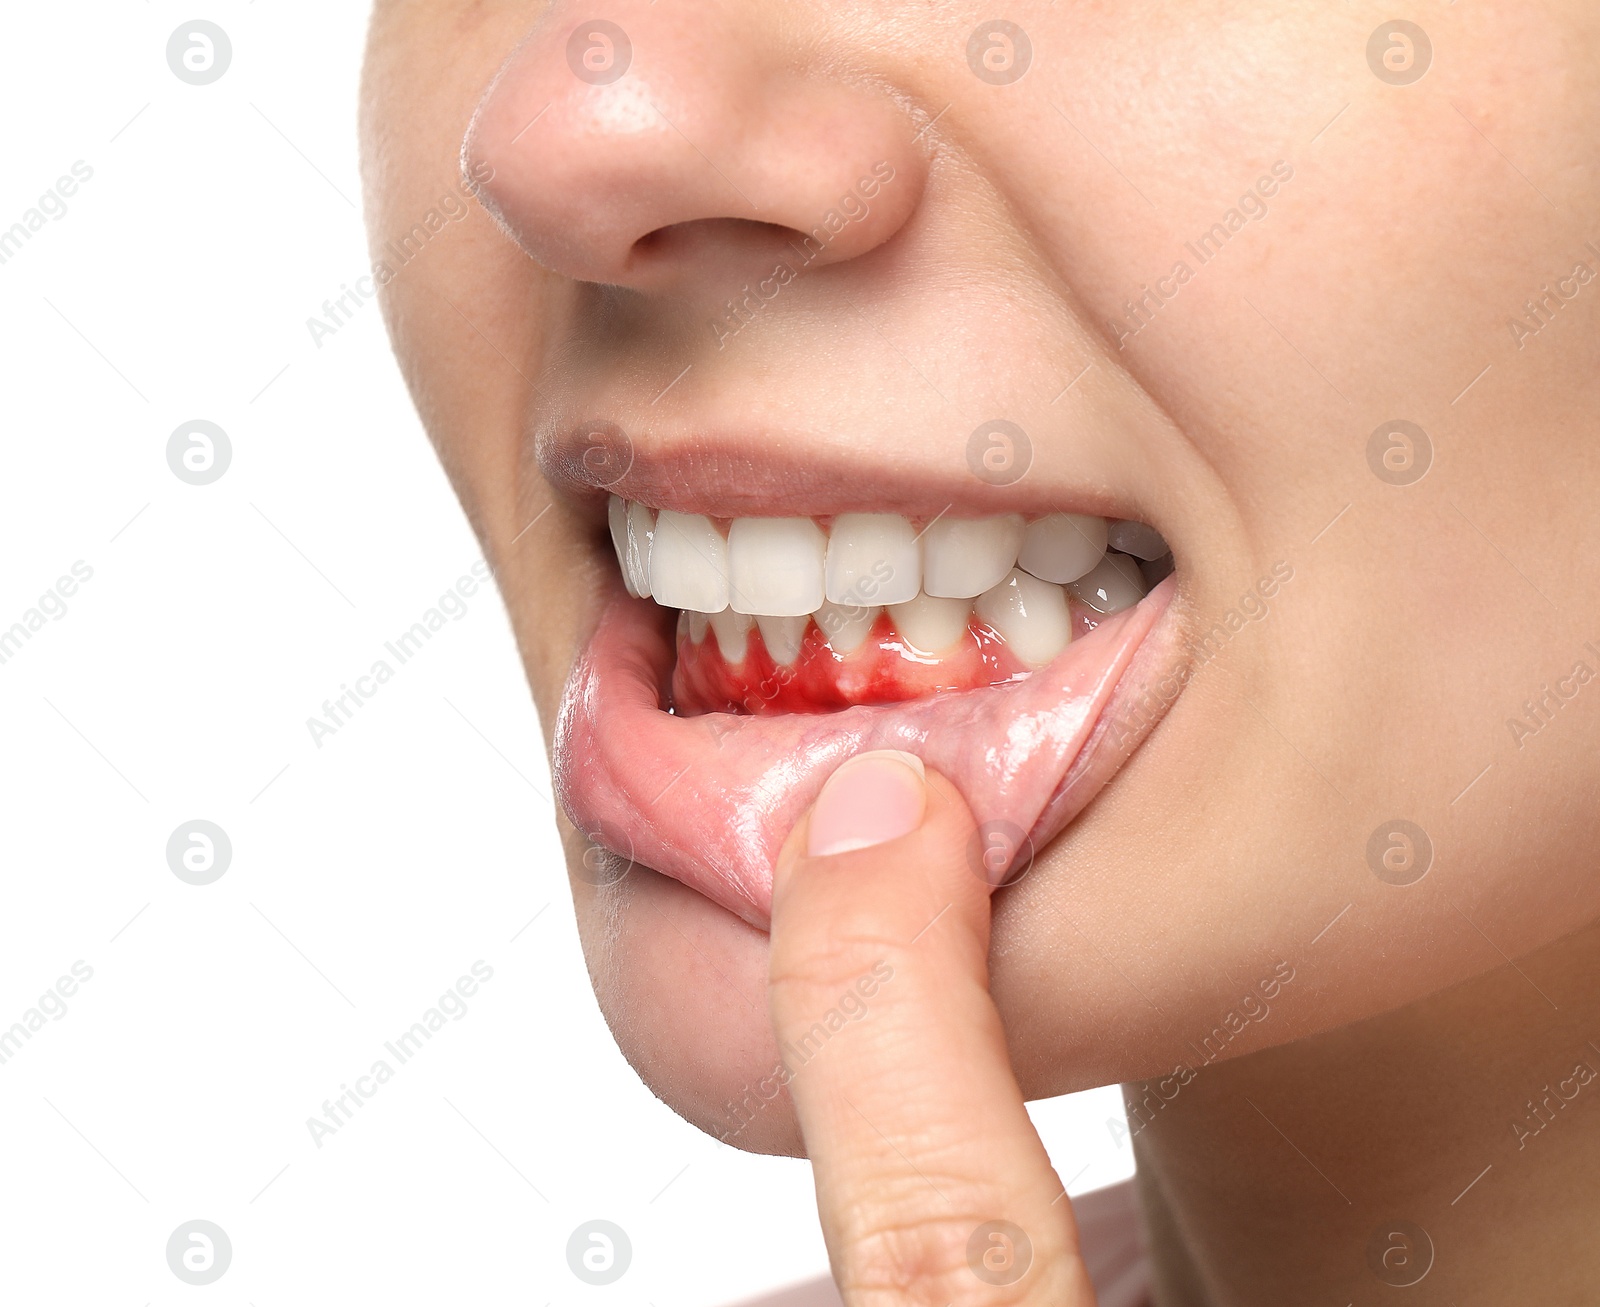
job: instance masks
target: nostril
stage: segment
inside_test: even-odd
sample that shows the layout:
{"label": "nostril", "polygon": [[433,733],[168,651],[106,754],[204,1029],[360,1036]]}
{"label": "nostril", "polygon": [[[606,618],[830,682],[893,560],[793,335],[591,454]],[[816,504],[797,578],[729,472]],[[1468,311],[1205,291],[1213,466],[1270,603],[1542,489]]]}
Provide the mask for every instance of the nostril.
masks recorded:
{"label": "nostril", "polygon": [[739,218],[710,218],[670,224],[654,229],[635,241],[629,256],[630,271],[645,272],[652,265],[692,265],[710,262],[738,265],[755,258],[779,255],[786,249],[798,249],[806,234],[783,224]]}

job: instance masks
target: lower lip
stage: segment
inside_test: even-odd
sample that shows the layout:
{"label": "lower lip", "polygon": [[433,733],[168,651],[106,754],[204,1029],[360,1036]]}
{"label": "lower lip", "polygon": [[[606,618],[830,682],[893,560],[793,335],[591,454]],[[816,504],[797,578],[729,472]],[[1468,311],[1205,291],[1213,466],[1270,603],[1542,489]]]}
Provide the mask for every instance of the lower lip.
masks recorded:
{"label": "lower lip", "polygon": [[957,784],[988,840],[974,849],[974,871],[992,878],[1001,868],[983,866],[990,846],[1033,849],[1054,838],[1105,784],[1174,698],[1153,688],[1171,682],[1179,657],[1175,640],[1154,638],[1175,589],[1170,577],[1136,606],[1108,619],[1046,667],[1021,680],[886,705],[851,707],[837,712],[752,716],[714,713],[688,718],[671,715],[660,706],[674,665],[675,647],[655,605],[615,591],[565,687],[557,724],[553,766],[558,796],[571,821],[592,843],[668,874],[760,929],[769,924],[772,867],[786,835],[839,763],[861,751],[892,747],[914,753]]}

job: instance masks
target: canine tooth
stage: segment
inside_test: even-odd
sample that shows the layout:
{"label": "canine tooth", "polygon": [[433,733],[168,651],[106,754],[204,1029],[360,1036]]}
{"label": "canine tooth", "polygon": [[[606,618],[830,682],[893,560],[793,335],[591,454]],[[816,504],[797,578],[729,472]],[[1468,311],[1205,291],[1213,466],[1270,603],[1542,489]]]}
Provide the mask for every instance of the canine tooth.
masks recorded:
{"label": "canine tooth", "polygon": [[1168,546],[1159,533],[1145,523],[1129,520],[1116,520],[1108,524],[1108,542],[1109,548],[1143,561],[1151,561],[1159,558],[1169,552]]}
{"label": "canine tooth", "polygon": [[628,502],[615,495],[611,495],[608,500],[608,524],[621,575],[628,593],[635,598],[640,596],[630,576],[627,564],[627,530]]}
{"label": "canine tooth", "polygon": [[623,569],[630,588],[637,596],[650,597],[652,593],[650,574],[653,539],[657,521],[651,510],[643,504],[635,501],[628,504],[626,522],[626,552]]}
{"label": "canine tooth", "polygon": [[729,606],[727,542],[708,517],[662,509],[656,520],[649,558],[649,592],[659,604],[709,615]]}
{"label": "canine tooth", "polygon": [[996,631],[1020,660],[1036,670],[1052,661],[1070,642],[1071,620],[1065,593],[1061,586],[1041,580],[1019,569],[1013,569],[1004,580],[978,598],[974,606],[977,616]]}
{"label": "canine tooth", "polygon": [[1107,553],[1094,570],[1068,585],[1069,591],[1089,607],[1107,615],[1135,605],[1145,594],[1144,581],[1136,560],[1118,553]]}
{"label": "canine tooth", "polygon": [[906,644],[920,653],[939,654],[948,651],[960,641],[967,632],[972,611],[972,600],[965,598],[944,597],[921,594],[908,602],[891,606],[889,612],[896,629]]}
{"label": "canine tooth", "polygon": [[972,598],[999,583],[1015,565],[1026,527],[1022,515],[1012,514],[974,519],[938,518],[923,533],[923,592],[931,597]]}
{"label": "canine tooth", "polygon": [[825,595],[834,604],[892,604],[911,600],[921,588],[921,549],[911,524],[903,515],[850,513],[835,518],[827,549],[825,567]]}
{"label": "canine tooth", "polygon": [[777,665],[790,665],[794,663],[800,651],[805,632],[810,620],[810,616],[780,617],[756,615],[755,621],[761,632],[763,642],[769,655]]}
{"label": "canine tooth", "polygon": [[810,517],[781,518],[738,518],[731,525],[728,538],[729,576],[732,608],[743,613],[790,617],[810,615],[824,599],[824,561],[828,539]]}
{"label": "canine tooth", "polygon": [[825,602],[812,616],[831,648],[843,657],[851,654],[866,640],[882,609],[876,606],[839,605]]}
{"label": "canine tooth", "polygon": [[709,625],[724,660],[729,664],[738,664],[744,661],[748,643],[747,636],[754,623],[753,618],[729,608],[708,617]]}
{"label": "canine tooth", "polygon": [[686,612],[690,639],[696,646],[704,642],[709,626],[709,618],[706,614],[690,610]]}
{"label": "canine tooth", "polygon": [[1060,584],[1076,580],[1094,568],[1107,549],[1108,527],[1105,519],[1089,515],[1057,513],[1035,521],[1027,527],[1016,565],[1040,579]]}

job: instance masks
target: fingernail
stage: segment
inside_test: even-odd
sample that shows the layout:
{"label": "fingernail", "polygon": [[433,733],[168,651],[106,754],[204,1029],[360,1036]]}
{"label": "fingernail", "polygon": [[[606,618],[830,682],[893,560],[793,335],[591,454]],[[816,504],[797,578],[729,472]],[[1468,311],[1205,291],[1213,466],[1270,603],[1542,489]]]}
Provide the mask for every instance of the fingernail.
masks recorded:
{"label": "fingernail", "polygon": [[826,781],[813,807],[808,828],[807,856],[831,856],[888,842],[913,831],[921,824],[925,809],[925,773],[922,761],[912,754],[896,750],[880,750],[863,753],[845,761]]}

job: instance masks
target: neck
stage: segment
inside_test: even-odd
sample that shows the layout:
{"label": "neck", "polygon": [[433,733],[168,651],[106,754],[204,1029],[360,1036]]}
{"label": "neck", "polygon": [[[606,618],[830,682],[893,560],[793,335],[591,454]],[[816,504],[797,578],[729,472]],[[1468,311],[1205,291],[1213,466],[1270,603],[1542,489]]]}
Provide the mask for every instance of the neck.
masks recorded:
{"label": "neck", "polygon": [[1600,926],[1590,926],[1528,957],[1394,1013],[1203,1069],[1135,1139],[1140,1191],[1151,1239],[1157,1307],[1276,1307],[1280,1304],[1371,1302],[1426,1270],[1423,1302],[1583,1302],[1600,1279],[1600,1245],[1593,1237],[1600,1201]]}

